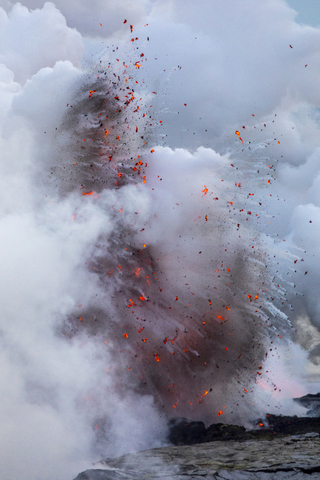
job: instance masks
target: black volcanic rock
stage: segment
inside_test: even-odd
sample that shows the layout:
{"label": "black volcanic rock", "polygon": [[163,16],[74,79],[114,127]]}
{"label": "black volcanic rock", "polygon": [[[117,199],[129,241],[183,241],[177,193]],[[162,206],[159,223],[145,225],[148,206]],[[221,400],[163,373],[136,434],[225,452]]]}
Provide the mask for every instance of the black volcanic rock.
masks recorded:
{"label": "black volcanic rock", "polygon": [[199,443],[204,443],[206,436],[206,431],[205,424],[200,421],[189,421],[184,418],[171,419],[169,423],[169,435],[168,440],[174,445],[189,445]]}
{"label": "black volcanic rock", "polygon": [[173,445],[190,445],[198,443],[203,443],[215,441],[223,441],[234,440],[243,441],[253,439],[270,439],[291,435],[297,435],[315,432],[320,433],[320,417],[307,417],[287,416],[267,414],[265,420],[257,420],[255,429],[247,430],[242,426],[224,424],[220,423],[211,425],[206,429],[203,422],[193,422],[186,419],[174,419],[169,422],[169,427],[170,431],[168,439]]}
{"label": "black volcanic rock", "polygon": [[216,440],[242,440],[247,430],[242,426],[230,425],[219,423],[217,424],[213,424],[209,426],[205,433],[205,441],[210,442]]}

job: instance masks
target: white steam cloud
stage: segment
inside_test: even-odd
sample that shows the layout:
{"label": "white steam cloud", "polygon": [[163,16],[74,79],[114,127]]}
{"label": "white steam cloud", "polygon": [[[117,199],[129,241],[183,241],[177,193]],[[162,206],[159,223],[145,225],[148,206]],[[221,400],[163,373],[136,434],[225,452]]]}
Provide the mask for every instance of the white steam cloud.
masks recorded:
{"label": "white steam cloud", "polygon": [[305,413],[292,405],[291,398],[318,390],[320,307],[317,291],[320,223],[319,168],[319,29],[295,23],[296,14],[284,0],[261,1],[205,0],[199,6],[188,0],[99,2],[26,0],[21,3],[0,0],[0,251],[1,435],[0,442],[1,476],[2,480],[54,480],[71,478],[100,458],[165,444],[167,420],[175,415],[212,422],[223,421],[247,424],[267,411]]}

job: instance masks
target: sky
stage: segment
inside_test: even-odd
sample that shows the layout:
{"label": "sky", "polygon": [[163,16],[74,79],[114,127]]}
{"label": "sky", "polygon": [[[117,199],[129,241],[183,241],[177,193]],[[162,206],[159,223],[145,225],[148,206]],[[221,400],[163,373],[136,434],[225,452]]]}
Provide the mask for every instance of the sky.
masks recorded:
{"label": "sky", "polygon": [[315,27],[318,27],[320,22],[320,6],[318,0],[307,0],[303,3],[298,0],[288,0],[288,5],[298,13],[296,20],[299,23],[301,23]]}
{"label": "sky", "polygon": [[291,398],[319,391],[320,331],[319,274],[318,270],[320,221],[319,114],[320,35],[316,3],[279,0],[261,1],[203,0],[199,6],[188,0],[91,1],[48,2],[29,0],[20,3],[0,0],[0,177],[2,197],[0,216],[1,320],[0,455],[3,480],[55,480],[73,477],[103,458],[167,444],[167,423],[170,418],[183,416],[193,420],[242,424],[251,429],[256,419],[268,413],[306,414]]}

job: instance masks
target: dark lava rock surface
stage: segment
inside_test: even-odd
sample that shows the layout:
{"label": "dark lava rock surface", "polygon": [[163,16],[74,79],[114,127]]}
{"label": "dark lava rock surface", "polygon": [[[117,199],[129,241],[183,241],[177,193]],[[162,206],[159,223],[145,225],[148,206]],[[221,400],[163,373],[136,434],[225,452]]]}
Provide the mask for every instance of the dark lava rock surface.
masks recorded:
{"label": "dark lava rock surface", "polygon": [[[285,480],[289,479],[320,480],[320,418],[315,416],[303,417],[266,414],[266,420],[257,420],[255,429],[247,430],[241,426],[220,423],[210,425],[207,429],[202,421],[189,421],[183,417],[169,421],[169,440],[173,446],[149,450],[99,462],[100,467],[80,473],[75,480],[189,480],[207,479],[212,480]],[[320,403],[320,393],[315,396],[309,395],[296,400],[307,407],[311,404],[310,411],[316,411]]]}
{"label": "dark lava rock surface", "polygon": [[301,480],[320,480],[320,436],[317,432],[308,434],[279,438],[275,438],[271,441],[258,439],[242,441],[218,441],[192,445],[164,447],[126,455],[118,458],[102,461],[99,468],[85,471],[78,475],[75,480],[141,480],[145,479],[156,480],[198,480],[202,479],[215,480],[285,480],[290,479]]}
{"label": "dark lava rock surface", "polygon": [[259,439],[271,440],[275,438],[291,435],[305,434],[314,432],[320,433],[320,417],[307,417],[287,416],[267,414],[266,420],[260,420],[256,422],[256,429],[248,430],[241,426],[224,424],[223,423],[213,424],[206,428],[203,422],[192,422],[185,419],[175,419],[170,421],[169,426],[170,430],[169,437],[169,441],[174,445],[189,445],[206,442],[236,440],[241,441]]}

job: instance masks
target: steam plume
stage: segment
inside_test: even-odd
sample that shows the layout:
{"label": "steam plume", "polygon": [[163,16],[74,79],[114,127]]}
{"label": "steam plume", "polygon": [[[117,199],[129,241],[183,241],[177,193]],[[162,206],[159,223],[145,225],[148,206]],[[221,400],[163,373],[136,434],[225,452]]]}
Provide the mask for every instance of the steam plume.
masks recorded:
{"label": "steam plume", "polygon": [[[2,373],[1,418],[3,426],[2,454],[5,479],[73,477],[95,459],[163,444],[166,440],[166,422],[173,415],[209,421],[248,423],[263,412],[293,409],[290,399],[318,387],[310,385],[318,360],[318,302],[313,286],[317,284],[318,232],[318,91],[319,57],[316,48],[320,30],[294,23],[295,13],[281,0],[266,3],[247,2],[204,2],[200,9],[188,1],[122,3],[116,11],[112,2],[95,2],[90,12],[85,2],[68,2],[44,3],[27,1],[23,5],[3,1],[0,11],[1,164],[0,250],[2,311],[0,332]],[[296,370],[289,377],[290,361]]]}

